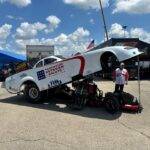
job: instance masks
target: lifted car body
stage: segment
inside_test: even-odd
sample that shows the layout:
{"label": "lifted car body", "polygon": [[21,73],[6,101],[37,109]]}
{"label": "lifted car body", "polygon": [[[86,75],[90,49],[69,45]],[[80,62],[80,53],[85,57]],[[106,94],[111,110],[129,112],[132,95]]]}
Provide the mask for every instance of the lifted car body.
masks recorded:
{"label": "lifted car body", "polygon": [[58,58],[58,60],[54,61],[49,64],[49,63],[45,64],[40,67],[36,66],[32,69],[27,70],[16,74],[7,78],[5,82],[5,86],[8,91],[16,94],[22,92],[24,88],[24,85],[33,84],[36,86],[39,92],[50,89],[55,87],[59,87],[61,85],[69,83],[79,79],[85,77],[98,71],[102,70],[101,59],[102,55],[109,52],[110,53],[116,57],[120,62],[131,58],[137,56],[141,54],[141,52],[139,52],[137,48],[132,48],[120,46],[116,46],[112,47],[106,47],[104,48],[86,52],[82,54],[65,59],[62,60]]}

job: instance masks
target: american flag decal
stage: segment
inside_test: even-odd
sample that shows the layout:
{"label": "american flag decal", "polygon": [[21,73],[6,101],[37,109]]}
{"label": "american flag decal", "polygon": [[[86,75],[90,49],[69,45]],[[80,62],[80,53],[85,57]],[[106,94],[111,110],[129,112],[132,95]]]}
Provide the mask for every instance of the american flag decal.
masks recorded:
{"label": "american flag decal", "polygon": [[37,74],[38,80],[42,80],[46,78],[46,76],[44,70],[40,70],[42,71],[38,71]]}

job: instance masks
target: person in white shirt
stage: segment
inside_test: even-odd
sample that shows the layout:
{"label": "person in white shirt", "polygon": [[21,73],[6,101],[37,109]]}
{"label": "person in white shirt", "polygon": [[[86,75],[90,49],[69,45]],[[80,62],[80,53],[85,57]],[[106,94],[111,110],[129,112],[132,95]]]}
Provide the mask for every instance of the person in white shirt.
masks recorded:
{"label": "person in white shirt", "polygon": [[121,63],[119,68],[116,69],[113,73],[113,82],[115,82],[115,92],[123,92],[124,87],[125,83],[127,86],[129,77],[128,71],[124,68],[124,63]]}

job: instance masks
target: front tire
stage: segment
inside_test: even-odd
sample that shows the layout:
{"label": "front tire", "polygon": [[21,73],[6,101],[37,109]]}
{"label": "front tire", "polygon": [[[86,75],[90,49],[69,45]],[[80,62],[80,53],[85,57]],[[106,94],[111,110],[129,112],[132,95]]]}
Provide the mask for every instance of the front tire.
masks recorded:
{"label": "front tire", "polygon": [[25,89],[24,92],[26,100],[31,103],[39,103],[41,100],[41,93],[38,88],[35,84],[27,84],[29,85],[25,85]]}

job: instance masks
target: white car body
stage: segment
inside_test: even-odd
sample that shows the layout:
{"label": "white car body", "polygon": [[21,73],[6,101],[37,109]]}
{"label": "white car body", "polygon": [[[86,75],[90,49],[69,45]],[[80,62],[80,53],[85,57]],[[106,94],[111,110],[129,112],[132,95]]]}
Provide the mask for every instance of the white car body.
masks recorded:
{"label": "white car body", "polygon": [[63,84],[66,84],[73,81],[74,79],[75,78],[80,76],[84,77],[88,75],[92,74],[98,71],[102,70],[101,61],[100,63],[101,57],[105,52],[110,52],[116,56],[119,61],[123,61],[139,55],[142,53],[136,48],[130,48],[119,46],[115,46],[113,47],[108,47],[92,51],[86,52],[82,54],[68,58],[63,60],[59,59],[56,61],[48,65],[37,68],[35,67],[32,69],[21,72],[7,78],[5,82],[5,86],[8,91],[12,93],[18,93],[22,91],[22,85],[23,85],[28,82],[32,82],[36,84],[40,91],[46,90]]}
{"label": "white car body", "polygon": [[46,59],[50,59],[48,58],[53,59],[55,60],[52,62],[57,62],[62,60],[62,59],[55,56],[48,56],[50,57],[46,57],[40,60],[35,64],[33,68],[37,68],[38,64],[40,64],[41,62],[42,66],[41,67],[45,66],[44,65],[44,60]]}

